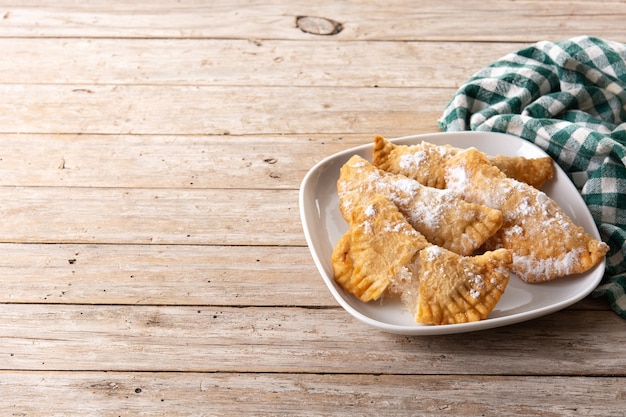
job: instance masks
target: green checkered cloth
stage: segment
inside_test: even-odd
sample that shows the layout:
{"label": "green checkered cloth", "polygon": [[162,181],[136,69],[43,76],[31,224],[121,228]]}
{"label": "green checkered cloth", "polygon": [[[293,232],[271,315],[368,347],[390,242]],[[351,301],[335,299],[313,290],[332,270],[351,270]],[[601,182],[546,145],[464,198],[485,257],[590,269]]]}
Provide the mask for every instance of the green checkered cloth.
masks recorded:
{"label": "green checkered cloth", "polygon": [[605,273],[600,284],[591,294],[597,297],[606,296],[613,309],[622,317],[626,318],[626,65],[626,44],[585,36],[558,42],[540,42],[505,56],[475,74],[456,92],[439,121],[440,128],[445,131],[475,130],[508,133],[532,142],[548,153],[567,173],[582,195],[599,229],[602,239],[610,246]]}

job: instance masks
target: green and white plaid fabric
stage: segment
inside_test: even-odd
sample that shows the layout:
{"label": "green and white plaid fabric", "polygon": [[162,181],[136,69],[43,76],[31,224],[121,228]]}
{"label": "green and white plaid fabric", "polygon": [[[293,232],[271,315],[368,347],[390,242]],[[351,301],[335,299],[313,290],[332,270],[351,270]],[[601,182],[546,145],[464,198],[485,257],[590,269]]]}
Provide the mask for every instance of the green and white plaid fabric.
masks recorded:
{"label": "green and white plaid fabric", "polygon": [[593,37],[579,37],[559,42],[540,42],[505,56],[475,74],[456,92],[439,121],[440,128],[445,131],[469,130],[502,132],[518,136],[536,144],[548,153],[568,174],[581,193],[595,220],[603,240],[610,246],[605,274],[593,296],[607,296],[612,307],[622,318],[626,317],[626,45]]}

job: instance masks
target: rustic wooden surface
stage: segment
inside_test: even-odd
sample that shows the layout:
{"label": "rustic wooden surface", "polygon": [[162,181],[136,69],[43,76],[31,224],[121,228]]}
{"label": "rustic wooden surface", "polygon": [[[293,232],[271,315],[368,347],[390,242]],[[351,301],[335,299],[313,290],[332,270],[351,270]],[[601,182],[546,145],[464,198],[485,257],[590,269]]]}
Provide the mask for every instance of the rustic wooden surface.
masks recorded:
{"label": "rustic wooden surface", "polygon": [[505,54],[539,40],[559,40],[585,34],[626,42],[626,3],[615,1],[290,1],[91,1],[23,1],[19,7],[0,0],[0,231],[0,416],[339,416],[343,415],[414,416],[622,416],[626,405],[626,323],[607,308],[605,300],[587,299],[563,311],[522,324],[476,333],[434,337],[406,337],[379,332],[355,321],[331,297],[313,264],[301,229],[297,198],[301,179],[315,162],[338,151],[369,142],[376,133],[390,137],[438,131],[436,121],[455,89],[477,70]]}

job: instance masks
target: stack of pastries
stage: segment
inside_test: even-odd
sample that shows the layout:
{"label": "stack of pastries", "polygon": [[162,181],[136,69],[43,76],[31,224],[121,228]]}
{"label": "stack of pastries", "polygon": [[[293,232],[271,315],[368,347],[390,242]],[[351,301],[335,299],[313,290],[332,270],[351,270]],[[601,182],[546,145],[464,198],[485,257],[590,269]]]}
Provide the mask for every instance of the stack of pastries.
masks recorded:
{"label": "stack of pastries", "polygon": [[345,290],[365,302],[378,300],[385,296],[398,296],[419,323],[436,325],[462,323],[485,319],[494,308],[504,292],[512,273],[525,282],[537,283],[587,271],[602,260],[608,250],[608,245],[595,239],[574,223],[553,200],[540,190],[543,184],[553,177],[553,162],[549,157],[532,159],[520,157],[489,156],[474,148],[464,149],[424,142],[411,146],[397,145],[379,136],[374,139],[372,162],[355,155],[342,166],[337,186],[341,213],[350,227],[333,248],[332,263],[335,281]]}

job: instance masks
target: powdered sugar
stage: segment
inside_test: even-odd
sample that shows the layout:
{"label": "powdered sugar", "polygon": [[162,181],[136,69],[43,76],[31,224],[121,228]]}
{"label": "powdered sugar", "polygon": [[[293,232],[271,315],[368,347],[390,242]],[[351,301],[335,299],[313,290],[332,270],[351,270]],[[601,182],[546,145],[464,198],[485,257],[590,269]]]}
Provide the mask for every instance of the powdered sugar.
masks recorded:
{"label": "powdered sugar", "polygon": [[433,200],[426,202],[419,200],[411,201],[411,204],[404,204],[396,199],[395,201],[400,207],[407,218],[408,222],[414,225],[418,225],[429,230],[433,230],[440,226],[441,214],[444,207],[433,203]]}
{"label": "powdered sugar", "polygon": [[412,170],[419,169],[420,165],[428,160],[428,154],[422,150],[417,152],[409,153],[402,154],[399,161],[399,167],[405,170]]}
{"label": "powdered sugar", "polygon": [[517,225],[513,225],[504,231],[504,233],[505,237],[510,238],[514,236],[522,236],[524,232],[524,230],[521,226]]}
{"label": "powdered sugar", "polygon": [[[363,229],[365,234],[369,234],[373,233],[373,229],[372,224],[369,219],[365,219],[360,225]],[[364,213],[368,218],[373,218],[377,213],[376,207],[372,204],[370,204],[365,208]]]}
{"label": "powdered sugar", "polygon": [[502,229],[487,243],[490,248],[506,247],[514,250],[513,269],[522,280],[529,282],[543,281],[574,273],[580,269],[580,260],[590,256],[584,242],[591,238],[570,220],[553,200],[544,193],[528,184],[506,177],[499,171],[483,162],[486,158],[481,155],[468,153],[465,150],[447,164],[445,172],[446,186],[467,201],[487,206],[501,211],[503,216]]}
{"label": "powdered sugar", "polygon": [[365,221],[360,224],[360,227],[362,227],[364,231],[364,233],[369,234],[373,233],[373,230],[371,222],[367,221]]}
{"label": "powdered sugar", "polygon": [[435,245],[431,245],[424,249],[424,254],[425,252],[426,257],[425,259],[431,262],[443,254],[445,250],[444,249],[440,247]]}
{"label": "powdered sugar", "polygon": [[542,259],[533,254],[522,256],[514,254],[514,271],[519,275],[523,275],[533,277],[541,277],[550,276],[556,273],[559,275],[570,275],[575,268],[577,260],[584,252],[584,248],[579,248],[572,250],[557,258],[551,257],[547,259]]}
{"label": "powdered sugar", "polygon": [[471,185],[470,177],[467,171],[464,167],[460,166],[455,166],[446,170],[445,181],[446,179],[446,188],[451,191],[457,194],[462,195]]}
{"label": "powdered sugar", "polygon": [[391,188],[395,190],[400,191],[404,193],[408,196],[413,196],[419,190],[423,187],[421,184],[414,180],[407,178],[397,177],[392,180],[387,182]]}
{"label": "powdered sugar", "polygon": [[377,211],[374,205],[370,204],[365,208],[364,213],[367,217],[372,217],[376,215]]}
{"label": "powdered sugar", "polygon": [[478,274],[475,274],[475,273],[471,271],[467,271],[466,274],[468,278],[470,283],[471,283],[477,288],[484,288],[485,284],[482,275]]}
{"label": "powdered sugar", "polygon": [[482,275],[476,273],[466,268],[464,272],[467,279],[467,283],[471,286],[470,291],[470,296],[475,299],[480,298],[482,289],[485,289],[485,283]]}
{"label": "powdered sugar", "polygon": [[454,204],[457,197],[450,190],[443,190],[427,187],[413,179],[400,175],[382,172],[357,157],[348,162],[355,175],[362,177],[362,181],[339,181],[338,188],[344,211],[349,212],[354,208],[346,203],[352,199],[342,197],[346,192],[362,194],[375,193],[383,195],[390,199],[398,208],[407,219],[410,224],[423,231],[427,231],[431,233],[441,226],[440,222],[444,211]]}
{"label": "powdered sugar", "polygon": [[405,226],[405,224],[401,223],[396,223],[395,225],[391,223],[387,224],[386,224],[383,230],[384,231],[386,232],[397,233],[401,232]]}

